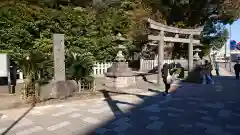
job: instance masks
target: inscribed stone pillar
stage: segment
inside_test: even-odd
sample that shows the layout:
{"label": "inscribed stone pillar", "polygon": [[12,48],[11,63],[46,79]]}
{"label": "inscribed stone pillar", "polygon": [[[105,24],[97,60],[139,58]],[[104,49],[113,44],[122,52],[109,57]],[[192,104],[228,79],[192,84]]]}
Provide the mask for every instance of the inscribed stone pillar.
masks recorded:
{"label": "inscribed stone pillar", "polygon": [[157,75],[158,79],[157,77],[157,82],[160,86],[161,82],[161,79],[160,78],[162,77],[161,70],[163,65],[164,59],[164,33],[163,29],[160,33],[160,39],[158,47],[158,77]]}
{"label": "inscribed stone pillar", "polygon": [[21,70],[19,73],[19,79],[22,80],[24,79],[23,74],[23,72]]}
{"label": "inscribed stone pillar", "polygon": [[54,34],[53,37],[53,45],[54,61],[54,77],[55,81],[65,81],[66,77],[65,76],[65,58],[64,41],[64,34]]}
{"label": "inscribed stone pillar", "polygon": [[190,35],[189,39],[190,37],[190,42],[188,46],[188,70],[189,72],[192,71],[193,67],[193,35]]}

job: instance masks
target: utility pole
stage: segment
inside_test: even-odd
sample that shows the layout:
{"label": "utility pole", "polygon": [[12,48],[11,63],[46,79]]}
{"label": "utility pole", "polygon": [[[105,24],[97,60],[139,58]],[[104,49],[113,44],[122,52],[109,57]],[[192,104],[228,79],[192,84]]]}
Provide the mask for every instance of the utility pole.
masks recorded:
{"label": "utility pole", "polygon": [[225,68],[227,68],[227,43],[225,43],[225,52],[224,56],[225,60]]}
{"label": "utility pole", "polygon": [[[230,51],[229,62],[229,69],[231,73],[232,70],[232,60],[231,53],[231,49],[230,47]],[[230,44],[231,42],[231,23],[230,25],[230,31],[229,29],[230,33],[229,31]]]}

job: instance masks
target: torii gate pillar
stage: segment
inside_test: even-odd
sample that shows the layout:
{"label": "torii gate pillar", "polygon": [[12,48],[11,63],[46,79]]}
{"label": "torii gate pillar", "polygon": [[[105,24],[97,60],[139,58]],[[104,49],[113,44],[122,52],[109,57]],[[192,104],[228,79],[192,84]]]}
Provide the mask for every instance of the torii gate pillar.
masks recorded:
{"label": "torii gate pillar", "polygon": [[161,83],[162,74],[161,70],[163,66],[164,58],[164,32],[162,29],[160,32],[160,38],[158,46],[158,69],[157,84],[160,85]]}
{"label": "torii gate pillar", "polygon": [[188,72],[191,72],[193,69],[193,41],[192,43],[193,39],[193,35],[190,35],[189,39],[190,37],[190,43],[188,45]]}

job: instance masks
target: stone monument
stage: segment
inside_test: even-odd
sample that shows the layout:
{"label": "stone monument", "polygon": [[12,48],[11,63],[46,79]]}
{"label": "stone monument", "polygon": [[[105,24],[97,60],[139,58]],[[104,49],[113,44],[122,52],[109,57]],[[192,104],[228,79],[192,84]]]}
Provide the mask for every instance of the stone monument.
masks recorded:
{"label": "stone monument", "polygon": [[[128,66],[128,64],[122,53],[122,49],[126,48],[120,44],[118,48],[120,49],[118,52],[114,62],[110,68],[108,68],[106,74],[105,72],[106,79],[107,79],[109,83],[106,83],[106,86],[109,88],[113,88],[117,90],[118,90],[132,86],[135,86],[136,84],[134,73],[132,71]],[[118,34],[116,37],[116,41],[121,42],[122,42],[126,39],[122,38],[121,34]]]}
{"label": "stone monument", "polygon": [[64,81],[66,80],[65,69],[65,56],[64,39],[64,34],[54,34],[53,37],[53,45],[54,61],[54,80],[57,81]]}
{"label": "stone monument", "polygon": [[52,83],[52,86],[50,96],[52,98],[65,98],[71,96],[77,89],[78,91],[78,86],[76,82],[73,80],[66,80],[65,69],[65,53],[64,38],[64,34],[54,34],[53,37],[53,46],[54,64],[54,79]]}

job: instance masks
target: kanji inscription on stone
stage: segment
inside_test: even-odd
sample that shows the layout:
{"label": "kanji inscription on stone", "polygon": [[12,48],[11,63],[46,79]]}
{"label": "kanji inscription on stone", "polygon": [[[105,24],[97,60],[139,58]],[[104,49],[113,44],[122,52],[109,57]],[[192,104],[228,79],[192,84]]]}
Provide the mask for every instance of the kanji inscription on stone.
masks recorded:
{"label": "kanji inscription on stone", "polygon": [[54,61],[54,79],[57,81],[65,81],[66,77],[65,76],[65,57],[64,40],[64,34],[54,34],[53,37],[53,45]]}

